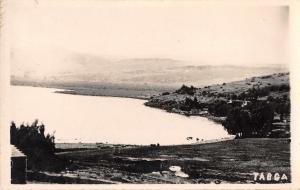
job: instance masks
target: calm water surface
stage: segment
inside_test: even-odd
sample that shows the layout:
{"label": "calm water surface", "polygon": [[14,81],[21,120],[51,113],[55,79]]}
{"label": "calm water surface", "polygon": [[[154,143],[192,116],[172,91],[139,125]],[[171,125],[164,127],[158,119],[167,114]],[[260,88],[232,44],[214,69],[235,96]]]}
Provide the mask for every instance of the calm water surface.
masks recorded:
{"label": "calm water surface", "polygon": [[[168,144],[182,144],[195,142],[197,138],[206,140],[211,139],[215,139],[229,136],[222,126],[202,117],[188,117],[145,106],[143,105],[145,101],[136,99],[111,97],[104,97],[73,95],[54,93],[57,89],[17,86],[11,86],[11,119],[18,124],[23,123],[31,123],[34,119],[38,119],[45,124],[47,133],[51,133],[55,132],[56,142],[92,142],[138,144],[149,144],[153,143]],[[186,137],[193,137],[193,140],[186,140]]]}

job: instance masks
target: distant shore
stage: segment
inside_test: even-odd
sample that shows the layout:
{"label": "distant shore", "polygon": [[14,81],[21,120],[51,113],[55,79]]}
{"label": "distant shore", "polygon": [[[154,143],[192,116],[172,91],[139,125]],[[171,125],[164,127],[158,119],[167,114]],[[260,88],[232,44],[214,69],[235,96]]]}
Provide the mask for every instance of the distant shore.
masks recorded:
{"label": "distant shore", "polygon": [[61,91],[56,91],[56,93],[59,93],[75,95],[98,96],[112,97],[129,98],[139,99],[146,100],[153,96],[158,95],[166,91],[175,90],[175,88],[165,87],[140,86],[116,84],[103,84],[83,82],[77,82],[79,83],[73,82],[43,82],[25,81],[21,81],[15,80],[11,82],[11,85],[20,86],[28,86],[35,87],[50,88],[61,89]]}
{"label": "distant shore", "polygon": [[128,98],[144,100],[148,100],[149,99],[145,96],[146,97],[138,96],[122,95],[123,96],[115,95],[108,95],[102,94],[100,95],[91,93],[91,94],[87,92],[79,92],[75,90],[58,90],[60,91],[55,91],[55,93],[57,93],[73,95],[90,96],[94,96],[109,97],[124,98]]}

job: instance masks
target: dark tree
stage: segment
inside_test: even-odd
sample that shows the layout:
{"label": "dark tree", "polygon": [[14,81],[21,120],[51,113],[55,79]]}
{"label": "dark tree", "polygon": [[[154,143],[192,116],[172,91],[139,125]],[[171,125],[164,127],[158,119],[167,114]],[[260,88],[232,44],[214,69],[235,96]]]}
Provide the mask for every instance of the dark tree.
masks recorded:
{"label": "dark tree", "polygon": [[27,159],[28,169],[35,170],[59,170],[64,169],[65,165],[67,165],[67,162],[62,160],[58,159],[55,154],[55,139],[54,135],[49,134],[45,135],[45,127],[43,124],[39,124],[38,120],[36,120],[30,125],[26,125],[22,124],[18,128],[14,122],[11,123],[10,129],[11,139],[10,137],[11,144],[15,145],[20,150],[27,155]]}
{"label": "dark tree", "polygon": [[261,103],[257,105],[256,105],[254,109],[252,111],[252,123],[254,131],[260,136],[267,136],[270,131],[271,131],[272,127],[272,122],[274,118],[274,111],[271,106],[270,104],[265,103]]}
{"label": "dark tree", "polygon": [[229,113],[224,126],[225,126],[226,130],[231,134],[235,134],[238,137],[249,137],[251,133],[250,116],[249,112],[245,111],[238,107],[236,107]]}
{"label": "dark tree", "polygon": [[255,102],[255,103],[243,108],[241,107],[236,107],[231,111],[229,113],[224,124],[224,126],[228,132],[242,138],[251,137],[267,137],[272,129],[272,122],[274,118],[274,110],[271,104],[264,102]]}
{"label": "dark tree", "polygon": [[193,86],[189,87],[185,85],[181,85],[183,86],[179,89],[175,91],[175,93],[182,94],[194,95],[194,94],[196,90],[197,89]]}

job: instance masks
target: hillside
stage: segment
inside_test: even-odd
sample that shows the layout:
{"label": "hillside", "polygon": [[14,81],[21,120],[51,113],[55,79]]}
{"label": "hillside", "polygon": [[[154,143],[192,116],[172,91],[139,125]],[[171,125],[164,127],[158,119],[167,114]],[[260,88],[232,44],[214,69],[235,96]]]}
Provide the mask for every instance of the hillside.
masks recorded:
{"label": "hillside", "polygon": [[193,86],[189,87],[184,85],[179,89],[173,92],[165,92],[158,96],[154,96],[144,105],[163,109],[167,111],[187,115],[187,116],[194,115],[205,116],[210,118],[217,122],[222,123],[229,133],[237,135],[239,137],[245,136],[250,137],[254,136],[269,137],[289,137],[290,99],[289,73],[278,73],[264,76],[248,78],[244,80],[229,83],[225,83],[197,88]]}
{"label": "hillside", "polygon": [[158,58],[154,57],[142,58],[134,58],[108,57],[100,55],[95,55],[91,54],[74,52],[57,48],[58,49],[47,50],[41,49],[33,51],[21,49],[13,49],[10,56],[11,68],[11,78],[13,83],[31,82],[38,83],[45,83],[49,84],[53,83],[68,84],[86,83],[101,84],[109,84],[129,86],[138,86],[167,88],[179,88],[182,84],[199,86],[233,81],[256,75],[263,75],[280,72],[284,72],[288,69],[281,65],[255,66],[248,67],[246,66],[224,65],[210,65],[210,63],[193,62],[184,60],[178,60],[167,58]]}

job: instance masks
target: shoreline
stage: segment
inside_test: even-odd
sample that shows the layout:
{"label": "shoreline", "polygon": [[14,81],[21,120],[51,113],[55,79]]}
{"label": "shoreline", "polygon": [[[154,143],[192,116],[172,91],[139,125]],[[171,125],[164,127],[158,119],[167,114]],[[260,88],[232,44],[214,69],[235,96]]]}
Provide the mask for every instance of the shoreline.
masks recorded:
{"label": "shoreline", "polygon": [[[150,100],[150,97],[143,97],[123,95],[111,95],[99,94],[81,93],[73,89],[64,88],[52,87],[40,85],[36,85],[18,84],[11,84],[11,86],[19,86],[24,87],[22,86],[29,87],[34,87],[41,88],[54,89],[53,93],[61,94],[74,95],[82,96],[105,97],[124,98],[134,99],[147,101]],[[144,102],[144,105],[148,107],[155,108],[162,110],[163,110],[169,113],[173,113],[186,116],[187,117],[194,116],[203,117],[208,119],[218,124],[222,124],[222,120],[223,121],[221,117],[217,117],[210,114],[200,115],[196,115],[185,112],[183,114],[170,110],[165,110],[158,107],[152,106],[145,104],[148,102]]]}
{"label": "shoreline", "polygon": [[[73,142],[75,143],[68,143],[60,142],[55,144],[60,146],[56,147],[59,151],[56,153],[63,152],[64,149],[69,150],[74,150],[78,149],[79,151],[83,150],[82,151],[90,149],[102,149],[104,146],[107,150],[112,149],[118,148],[123,149],[134,148],[153,147],[151,144],[147,145],[129,144],[125,144],[117,143],[119,144],[107,143],[108,144],[102,143],[102,144],[97,142],[93,143],[79,143]],[[231,136],[229,137],[225,137],[217,139],[203,140],[203,141],[187,143],[185,144],[173,144],[165,145],[153,146],[156,147],[176,147],[181,146],[198,145],[209,144],[227,141],[234,140],[235,138],[235,136]],[[64,148],[60,147],[63,145],[70,145],[70,148]],[[73,148],[72,146],[73,144]]]}
{"label": "shoreline", "polygon": [[76,95],[87,96],[91,96],[106,97],[122,98],[138,99],[139,100],[147,100],[150,98],[142,97],[129,96],[125,96],[109,95],[98,95],[88,94],[78,93],[76,92],[78,91],[74,90],[61,89],[61,91],[54,91],[54,93],[63,94]]}
{"label": "shoreline", "polygon": [[187,117],[201,117],[206,118],[211,121],[215,122],[217,124],[221,124],[222,126],[222,121],[223,123],[226,119],[226,117],[218,117],[213,115],[209,113],[203,114],[194,114],[187,112],[189,111],[184,111],[180,110],[180,112],[171,110],[167,110],[160,107],[151,105],[147,105],[148,102],[145,102],[144,105],[148,107],[156,109],[167,112],[167,113],[171,113],[181,115]]}
{"label": "shoreline", "polygon": [[97,94],[97,95],[85,93],[81,93],[73,89],[64,88],[58,87],[52,87],[40,85],[36,85],[18,84],[12,84],[9,86],[14,86],[19,87],[17,86],[24,87],[42,88],[50,89],[54,89],[53,93],[62,94],[74,95],[89,96],[109,97],[120,98],[126,98],[142,100],[147,100],[150,98],[144,97],[133,96],[119,95],[103,95]]}

